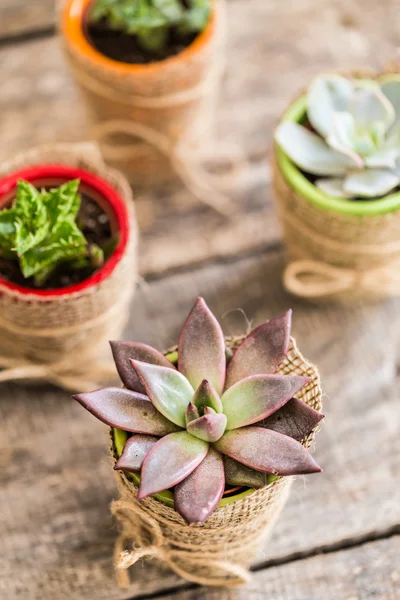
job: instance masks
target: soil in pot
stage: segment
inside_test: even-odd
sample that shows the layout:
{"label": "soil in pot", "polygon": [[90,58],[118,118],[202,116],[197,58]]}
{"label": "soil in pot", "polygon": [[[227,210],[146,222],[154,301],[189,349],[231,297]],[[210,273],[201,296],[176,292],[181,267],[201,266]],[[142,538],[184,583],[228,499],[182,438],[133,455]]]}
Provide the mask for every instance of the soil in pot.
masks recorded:
{"label": "soil in pot", "polygon": [[[87,240],[89,244],[95,244],[103,250],[105,260],[107,260],[114,250],[117,241],[116,236],[112,236],[112,230],[109,215],[104,211],[102,207],[85,193],[81,193],[81,206],[78,214],[77,223]],[[44,290],[57,289],[81,283],[95,272],[97,268],[91,267],[76,269],[71,268],[70,263],[61,264],[49,277],[41,286],[36,285],[33,277],[25,279],[22,274],[17,261],[0,257],[0,276],[11,283],[24,287]]]}
{"label": "soil in pot", "polygon": [[[174,27],[169,30],[167,42],[161,49],[152,51],[147,50],[140,46],[135,35],[130,34],[112,29],[105,19],[95,23],[89,21],[90,4],[84,19],[85,26],[84,27],[87,39],[96,50],[107,57],[119,62],[130,64],[148,64],[164,60],[181,52],[191,44],[199,34],[193,33],[183,36],[178,34]],[[186,0],[181,0],[183,5],[187,6]]]}

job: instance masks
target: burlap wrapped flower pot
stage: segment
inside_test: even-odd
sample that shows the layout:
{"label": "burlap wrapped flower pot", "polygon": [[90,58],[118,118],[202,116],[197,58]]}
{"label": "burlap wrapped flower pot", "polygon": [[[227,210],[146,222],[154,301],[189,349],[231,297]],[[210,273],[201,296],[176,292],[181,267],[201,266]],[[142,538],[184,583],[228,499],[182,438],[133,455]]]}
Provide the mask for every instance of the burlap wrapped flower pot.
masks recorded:
{"label": "burlap wrapped flower pot", "polygon": [[72,179],[79,179],[81,196],[85,195],[100,206],[109,219],[111,229],[115,235],[115,246],[106,262],[88,278],[78,283],[55,289],[38,289],[10,281],[7,277],[0,277],[0,364],[4,369],[0,374],[0,380],[4,381],[16,379],[47,380],[74,391],[78,386],[88,390],[115,377],[108,360],[103,358],[106,340],[120,335],[127,319],[129,303],[133,293],[136,276],[136,256],[137,234],[133,203],[129,185],[121,174],[105,166],[98,149],[90,144],[67,145],[60,144],[43,147],[26,152],[0,167],[0,199],[2,207],[9,206],[13,200],[18,181],[24,180],[39,188],[52,188]]}
{"label": "burlap wrapped flower pot", "polygon": [[92,0],[65,0],[60,11],[60,28],[66,53],[71,70],[83,94],[92,126],[92,134],[99,141],[105,159],[125,172],[133,184],[151,184],[171,179],[172,173],[171,165],[180,162],[178,144],[183,141],[187,145],[204,142],[210,134],[222,61],[223,23],[223,8],[220,0],[213,3],[211,17],[207,26],[190,45],[174,56],[147,64],[130,64],[111,59],[100,52],[90,42],[87,33],[88,11],[93,4]]}
{"label": "burlap wrapped flower pot", "polygon": [[[338,197],[325,191],[326,181],[336,183],[337,179],[324,180],[320,188],[316,186],[315,177],[311,177],[295,164],[279,144],[275,142],[272,163],[274,192],[278,216],[282,226],[289,262],[284,274],[284,282],[288,291],[305,298],[328,298],[344,300],[355,299],[367,300],[398,295],[400,291],[398,268],[400,257],[400,195],[394,174],[394,187],[387,193],[377,197],[351,198]],[[293,101],[284,115],[277,130],[285,123],[304,124],[310,129],[307,119],[307,97],[304,92]],[[358,83],[362,78],[375,81],[383,88],[393,84],[398,85],[399,79],[388,74],[378,76],[368,73],[352,73],[345,79]],[[393,134],[389,130],[388,139],[396,153],[400,147],[400,143],[393,141]],[[349,171],[351,176],[358,176],[362,166]],[[383,175],[392,173],[381,168]],[[368,165],[368,157],[363,161]],[[395,105],[396,113],[400,107]]]}
{"label": "burlap wrapped flower pot", "polygon": [[[112,454],[120,495],[110,508],[120,523],[121,533],[115,548],[116,572],[121,587],[129,585],[128,568],[144,556],[153,558],[185,579],[204,585],[229,586],[240,585],[249,579],[249,568],[287,500],[294,473],[315,473],[321,470],[307,450],[312,444],[321,416],[322,394],[317,370],[303,358],[290,334],[290,312],[265,323],[245,336],[238,338],[224,338],[213,316],[202,299],[198,299],[183,327],[178,346],[163,354],[145,345],[132,342],[112,342],[112,349],[117,368],[125,387],[105,389],[73,396],[88,410],[102,421],[111,425]],[[192,401],[178,409],[176,398],[190,397],[200,381]],[[207,344],[206,365],[201,358],[199,347],[207,339]],[[217,364],[224,360],[223,377],[219,380]],[[169,406],[163,400],[163,394],[174,399]]]}

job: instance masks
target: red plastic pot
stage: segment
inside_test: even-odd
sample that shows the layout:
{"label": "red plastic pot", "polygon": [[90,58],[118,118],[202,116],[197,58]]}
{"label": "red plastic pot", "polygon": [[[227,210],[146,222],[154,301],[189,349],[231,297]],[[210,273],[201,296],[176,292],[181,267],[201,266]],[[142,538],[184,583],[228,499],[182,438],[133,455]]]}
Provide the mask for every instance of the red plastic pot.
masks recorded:
{"label": "red plastic pot", "polygon": [[58,186],[72,179],[80,179],[81,184],[79,189],[99,204],[109,216],[113,233],[119,233],[119,241],[117,247],[104,266],[87,279],[78,284],[54,290],[38,290],[17,285],[7,281],[0,276],[0,292],[3,287],[17,291],[22,295],[27,294],[46,297],[62,296],[81,291],[98,284],[111,275],[117,265],[123,257],[127,247],[129,236],[129,217],[126,203],[122,196],[105,181],[90,172],[80,169],[63,165],[39,165],[29,167],[15,172],[0,180],[0,209],[12,202],[18,181],[22,179],[38,187]]}

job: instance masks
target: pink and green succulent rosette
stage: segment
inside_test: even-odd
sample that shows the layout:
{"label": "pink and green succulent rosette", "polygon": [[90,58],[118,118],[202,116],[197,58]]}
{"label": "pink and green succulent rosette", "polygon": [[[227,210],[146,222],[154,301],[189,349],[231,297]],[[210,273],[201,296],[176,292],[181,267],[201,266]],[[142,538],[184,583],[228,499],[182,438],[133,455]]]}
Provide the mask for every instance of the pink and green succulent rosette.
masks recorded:
{"label": "pink and green succulent rosette", "polygon": [[145,344],[134,342],[110,342],[118,373],[125,387],[111,387],[73,396],[93,415],[113,428],[114,443],[118,457],[114,469],[127,472],[138,487],[138,500],[153,496],[171,506],[189,523],[203,523],[217,507],[233,500],[222,496],[229,485],[247,488],[236,499],[266,485],[276,477],[321,472],[320,468],[310,453],[301,443],[316,427],[324,416],[295,397],[311,380],[304,376],[275,374],[290,348],[291,310],[250,331],[233,352],[229,350],[220,325],[202,298],[198,298],[181,331],[177,351],[166,355]]}

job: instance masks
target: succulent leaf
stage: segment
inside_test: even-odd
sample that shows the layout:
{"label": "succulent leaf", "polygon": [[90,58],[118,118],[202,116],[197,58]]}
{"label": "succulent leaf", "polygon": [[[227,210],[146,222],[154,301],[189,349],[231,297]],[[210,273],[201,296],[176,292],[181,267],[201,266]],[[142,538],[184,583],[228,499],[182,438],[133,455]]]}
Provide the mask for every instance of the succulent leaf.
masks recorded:
{"label": "succulent leaf", "polygon": [[305,385],[311,380],[307,377],[297,376],[271,375],[255,375],[238,382],[224,393],[222,400],[224,412],[227,418],[227,429],[231,430],[255,423],[267,417],[280,408],[298,392]]}
{"label": "succulent leaf", "polygon": [[345,111],[349,100],[353,91],[353,84],[347,79],[338,75],[331,75],[329,76],[316,78],[310,86],[308,94],[308,107],[307,111],[310,122],[316,131],[325,138],[331,134],[332,130],[333,117],[335,113]]}
{"label": "succulent leaf", "polygon": [[131,432],[141,433],[159,436],[163,436],[178,430],[176,426],[159,413],[146,396],[126,389],[113,387],[96,390],[88,393],[77,394],[72,397],[80,403],[80,404],[100,420],[108,425]]}
{"label": "succulent leaf", "polygon": [[251,331],[235,351],[227,369],[226,389],[239,381],[252,375],[261,374],[270,374],[274,372],[288,352],[290,337],[292,311],[290,310],[285,313],[274,318]]}
{"label": "succulent leaf", "polygon": [[381,85],[381,89],[383,93],[392,105],[394,109],[395,113],[395,123],[398,123],[400,120],[400,77],[396,77],[391,76],[390,80],[383,81]]}
{"label": "succulent leaf", "polygon": [[373,122],[381,122],[385,124],[387,129],[393,124],[395,117],[395,110],[390,102],[377,85],[374,87],[364,87],[355,89],[349,101],[348,110],[353,117],[357,128],[370,126]]}
{"label": "succulent leaf", "polygon": [[353,197],[369,197],[371,198],[384,196],[391,190],[399,184],[400,180],[399,176],[387,170],[379,169],[370,169],[358,172],[350,173],[345,179],[343,188],[345,192]]}
{"label": "succulent leaf", "polygon": [[203,298],[198,298],[182,329],[179,341],[178,353],[179,357],[178,362],[179,370],[188,380],[195,389],[199,386],[204,379],[208,379],[214,387],[217,393],[221,394],[224,386],[226,366],[225,353],[225,340],[220,325],[206,304]]}
{"label": "succulent leaf", "polygon": [[197,468],[185,479],[180,483],[176,487],[174,495],[174,504],[175,508],[188,523],[202,523],[207,519],[217,506],[223,494],[225,486],[224,466],[222,455],[210,447],[207,455]]}
{"label": "succulent leaf", "polygon": [[193,398],[193,403],[200,409],[206,407],[210,407],[214,409],[218,413],[223,413],[223,408],[221,400],[219,396],[216,392],[212,385],[208,380],[204,379],[199,386],[196,391]]}
{"label": "succulent leaf", "polygon": [[141,480],[138,495],[139,500],[156,493],[172,487],[187,477],[200,464],[207,454],[209,446],[207,443],[191,435],[185,431],[173,433],[162,438],[153,446],[146,456],[143,463],[141,471]]}
{"label": "succulent leaf", "polygon": [[268,476],[264,473],[257,471],[246,466],[227,456],[224,457],[225,477],[226,483],[233,486],[245,486],[257,489],[266,486]]}
{"label": "succulent leaf", "polygon": [[322,471],[311,455],[298,441],[274,431],[257,427],[248,427],[226,432],[221,439],[214,443],[214,447],[223,454],[249,467],[262,472],[277,475],[289,475],[313,473]]}
{"label": "succulent leaf", "polygon": [[188,381],[181,373],[174,369],[161,366],[153,365],[135,360],[130,361],[154,406],[162,415],[183,429],[186,425],[185,417],[187,405],[191,402],[194,392],[193,388]]}
{"label": "succulent leaf", "polygon": [[256,425],[258,426],[273,430],[284,435],[288,436],[300,441],[313,430],[324,417],[322,414],[310,407],[300,399],[292,398],[280,409]]}
{"label": "succulent leaf", "polygon": [[318,175],[343,175],[350,168],[356,168],[360,165],[349,156],[342,154],[336,150],[328,146],[325,141],[312,132],[297,123],[286,121],[282,121],[278,127],[275,134],[275,138],[278,143],[293,162],[306,172]]}
{"label": "succulent leaf", "polygon": [[132,435],[126,442],[122,453],[114,468],[116,470],[121,470],[131,472],[140,472],[144,459],[148,452],[157,442],[159,438],[147,435]]}
{"label": "succulent leaf", "polygon": [[171,362],[159,351],[145,344],[126,341],[110,341],[111,349],[118,373],[123,383],[128,389],[145,394],[145,388],[141,382],[135,370],[130,363],[130,359],[166,367],[173,369],[175,368]]}
{"label": "succulent leaf", "polygon": [[332,197],[346,198],[350,198],[352,196],[346,193],[344,189],[344,185],[345,177],[341,178],[320,178],[315,181],[315,185],[322,191],[328,195]]}
{"label": "succulent leaf", "polygon": [[200,414],[196,406],[192,403],[193,402],[189,403],[186,409],[185,420],[186,418],[186,425],[187,425],[192,421],[197,420],[200,416]]}
{"label": "succulent leaf", "polygon": [[227,418],[224,414],[208,413],[187,424],[187,431],[194,436],[207,442],[214,442],[221,438],[225,431],[227,422]]}

